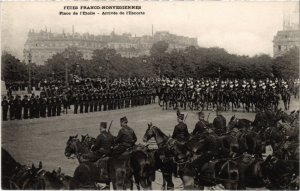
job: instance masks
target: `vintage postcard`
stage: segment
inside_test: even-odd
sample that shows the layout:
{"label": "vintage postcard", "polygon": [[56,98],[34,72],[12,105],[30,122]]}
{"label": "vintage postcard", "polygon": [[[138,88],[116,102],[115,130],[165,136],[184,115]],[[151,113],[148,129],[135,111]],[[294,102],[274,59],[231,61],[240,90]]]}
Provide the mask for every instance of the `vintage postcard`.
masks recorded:
{"label": "vintage postcard", "polygon": [[299,48],[300,44],[299,1],[266,2],[262,1],[184,1],[68,1],[28,2],[0,2],[1,54],[1,188],[23,190],[95,189],[118,190],[136,189],[173,190],[215,190],[226,189],[299,190],[299,111],[300,107],[299,92]]}

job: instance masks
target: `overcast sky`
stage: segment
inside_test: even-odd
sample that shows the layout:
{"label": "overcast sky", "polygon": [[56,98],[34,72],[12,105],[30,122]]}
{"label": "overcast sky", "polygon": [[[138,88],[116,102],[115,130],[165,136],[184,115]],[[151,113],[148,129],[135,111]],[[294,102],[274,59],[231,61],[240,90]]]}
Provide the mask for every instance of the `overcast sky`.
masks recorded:
{"label": "overcast sky", "polygon": [[[224,48],[230,53],[235,53],[241,55],[252,55],[264,53],[272,56],[273,48],[272,41],[274,36],[278,30],[282,30],[284,14],[290,13],[291,20],[298,22],[298,17],[295,12],[299,10],[299,2],[288,2],[283,2],[155,2],[76,2],[23,2],[1,3],[1,44],[2,50],[7,50],[22,60],[22,53],[29,29],[34,29],[37,31],[44,30],[46,25],[53,32],[60,33],[64,30],[71,33],[73,23],[75,26],[75,32],[83,33],[88,32],[92,34],[108,34],[114,29],[116,34],[127,33],[131,33],[138,36],[145,35],[151,35],[151,25],[154,24],[154,31],[165,30],[174,34],[192,37],[197,37],[199,46],[208,47],[219,47]],[[140,5],[146,14],[143,16],[104,16],[100,15],[90,16],[59,16],[59,12],[67,5]]]}

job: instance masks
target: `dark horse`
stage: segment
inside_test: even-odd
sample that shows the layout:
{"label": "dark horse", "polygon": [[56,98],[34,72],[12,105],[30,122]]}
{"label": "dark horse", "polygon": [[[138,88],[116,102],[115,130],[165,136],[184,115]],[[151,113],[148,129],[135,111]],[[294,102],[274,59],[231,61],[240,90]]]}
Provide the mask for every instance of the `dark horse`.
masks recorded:
{"label": "dark horse", "polygon": [[[194,137],[189,141],[187,143],[188,147],[179,143],[175,139],[170,139],[168,142],[169,148],[172,152],[174,156],[174,162],[176,163],[179,175],[183,181],[184,189],[194,189],[197,185],[199,189],[205,186],[216,186],[217,184],[221,184],[227,189],[236,189],[238,184],[239,176],[237,165],[234,161],[226,159],[221,159],[215,160],[214,158],[218,156],[223,153],[218,153],[219,148],[222,148],[222,143],[220,144],[216,134],[212,133],[212,134],[209,133],[204,136],[198,136]],[[221,139],[229,139],[229,137],[224,137]],[[198,139],[198,141],[194,140]]]}
{"label": "dark horse", "polygon": [[263,141],[258,133],[254,131],[252,131],[251,121],[246,119],[239,119],[234,116],[230,119],[228,126],[229,131],[232,131],[235,127],[238,131],[235,136],[236,136],[239,144],[239,153],[243,153],[246,152],[250,154],[257,154],[262,157],[262,152],[264,151],[265,147],[265,142]]}
{"label": "dark horse", "polygon": [[74,175],[70,184],[70,189],[86,188],[91,189],[96,189],[96,183],[105,183],[108,188],[111,181],[114,189],[123,190],[128,189],[132,189],[132,174],[130,166],[130,162],[127,157],[117,157],[119,158],[113,157],[109,158],[107,157],[100,159],[95,162],[86,162],[82,163],[82,155],[89,152],[88,148],[79,141],[76,136],[70,136],[65,150],[65,156],[70,158],[72,154],[76,156],[80,164],[75,170]]}
{"label": "dark horse", "polygon": [[28,190],[32,190],[45,189],[45,185],[42,179],[39,179],[38,174],[39,174],[42,167],[41,166],[41,162],[39,167],[37,169],[32,163],[32,167],[30,167],[22,165],[15,160],[5,149],[1,148],[2,158],[2,162],[1,166],[2,168],[2,174],[1,179],[2,189],[15,189],[19,190],[23,189]]}
{"label": "dark horse", "polygon": [[154,138],[158,146],[158,150],[156,150],[153,157],[154,157],[156,168],[161,170],[163,178],[163,184],[161,189],[163,190],[168,189],[173,189],[174,185],[172,181],[172,177],[173,173],[175,173],[174,163],[172,158],[172,154],[168,149],[167,143],[169,139],[169,137],[162,132],[158,127],[154,126],[153,126],[152,123],[148,124],[148,128],[145,133],[143,137],[143,141],[146,142],[150,140],[152,138]]}

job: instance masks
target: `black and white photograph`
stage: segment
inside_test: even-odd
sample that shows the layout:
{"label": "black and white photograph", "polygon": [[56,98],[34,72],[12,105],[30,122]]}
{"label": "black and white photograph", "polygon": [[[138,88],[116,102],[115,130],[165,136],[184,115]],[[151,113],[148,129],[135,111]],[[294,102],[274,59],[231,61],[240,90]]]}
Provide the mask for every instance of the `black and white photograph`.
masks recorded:
{"label": "black and white photograph", "polygon": [[299,119],[300,101],[299,97],[300,1],[281,1],[82,1],[0,1],[1,87],[1,189],[6,190],[299,190]]}

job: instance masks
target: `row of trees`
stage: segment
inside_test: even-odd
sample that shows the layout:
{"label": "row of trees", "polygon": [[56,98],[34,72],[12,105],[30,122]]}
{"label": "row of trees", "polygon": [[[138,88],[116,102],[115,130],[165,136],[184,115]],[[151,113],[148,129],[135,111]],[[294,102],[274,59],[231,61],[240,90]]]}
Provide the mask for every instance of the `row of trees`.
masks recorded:
{"label": "row of trees", "polygon": [[[33,80],[51,79],[64,80],[66,66],[68,69],[68,73],[77,75],[84,78],[88,77],[93,78],[110,76],[111,78],[120,77],[146,77],[162,75],[172,77],[195,77],[193,78],[208,77],[237,78],[264,78],[268,77],[289,78],[299,78],[299,49],[295,47],[284,55],[274,59],[267,55],[257,55],[252,57],[230,54],[223,49],[219,48],[197,48],[192,46],[182,50],[168,50],[169,45],[165,41],[161,41],[154,44],[150,51],[150,55],[131,58],[123,57],[113,49],[106,48],[94,51],[91,60],[84,59],[82,53],[78,51],[75,47],[68,48],[64,52],[55,54],[42,66],[38,66],[34,63],[30,64]],[[6,81],[23,81],[28,79],[28,65],[22,62],[9,53],[2,53],[2,78]]]}

